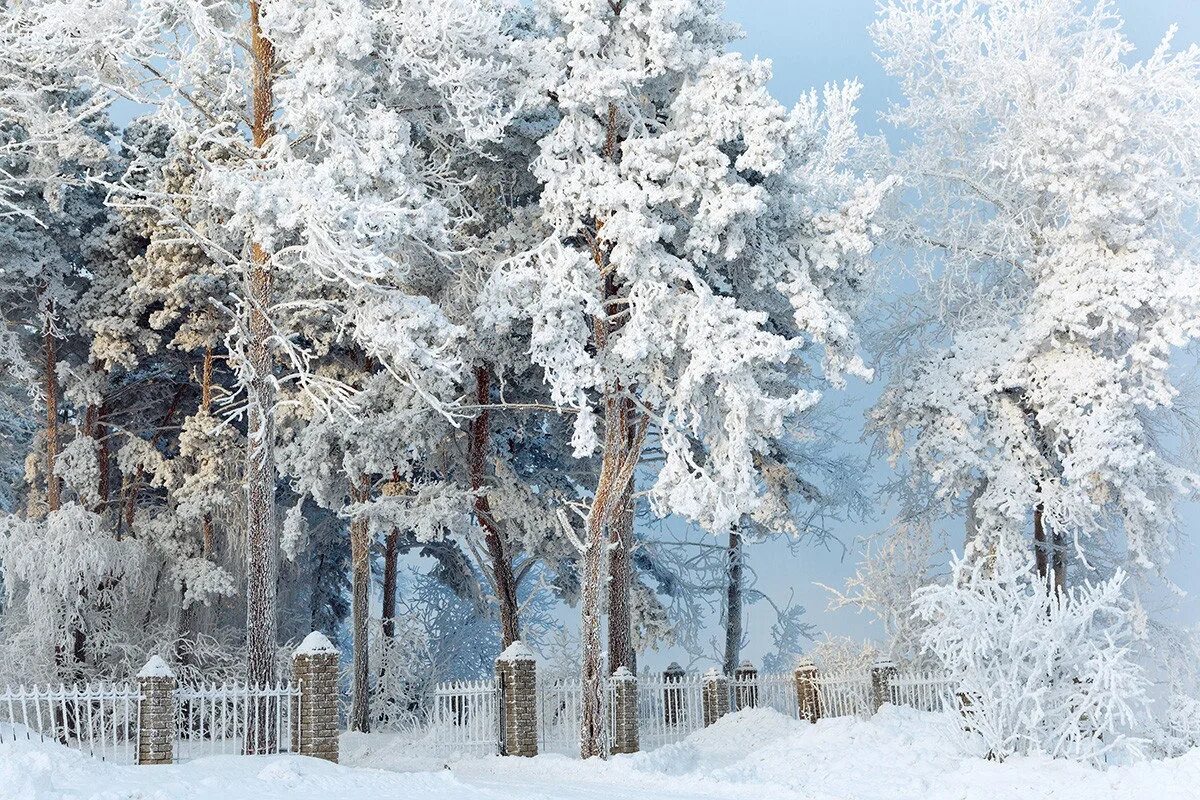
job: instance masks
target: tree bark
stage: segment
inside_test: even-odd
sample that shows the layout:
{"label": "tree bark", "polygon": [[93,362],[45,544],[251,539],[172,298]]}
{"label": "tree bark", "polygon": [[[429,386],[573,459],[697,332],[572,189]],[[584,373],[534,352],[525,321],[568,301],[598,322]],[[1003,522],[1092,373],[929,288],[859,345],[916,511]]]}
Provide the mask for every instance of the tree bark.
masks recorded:
{"label": "tree bark", "polygon": [[[609,596],[608,645],[608,665],[610,674],[622,666],[637,674],[636,653],[633,644],[631,594],[633,578],[632,550],[635,538],[634,527],[634,482],[632,478],[618,499],[611,532],[608,591]],[[635,432],[631,427],[633,416],[632,403],[627,398],[624,402],[624,424],[626,428],[626,444],[632,448]]]}
{"label": "tree bark", "polygon": [[[368,516],[360,514],[352,520],[350,528],[352,578],[352,633],[353,639],[351,705],[348,722],[350,731],[368,732],[370,728],[369,709],[369,660],[368,639],[369,591],[371,574],[370,565],[370,541]],[[352,501],[357,504],[368,502],[370,495],[370,476],[361,475],[356,486],[353,482],[350,491]]]}
{"label": "tree bark", "polygon": [[743,539],[735,528],[730,528],[727,551],[727,581],[725,645],[723,667],[724,674],[732,677],[738,665],[743,631],[742,625],[743,605]]}
{"label": "tree bark", "polygon": [[1056,530],[1052,535],[1053,556],[1052,561],[1054,588],[1056,592],[1065,592],[1067,584],[1066,579],[1066,544],[1064,538],[1060,532]]}
{"label": "tree bark", "polygon": [[[205,348],[201,380],[201,389],[200,412],[207,417],[211,413],[212,397],[213,365],[213,347],[210,345]],[[212,516],[210,512],[205,511],[201,521],[202,553],[203,558],[211,560],[215,555],[215,535]]]}
{"label": "tree bark", "polygon": [[[272,378],[273,366],[269,343],[272,333],[267,314],[271,301],[273,282],[268,253],[258,242],[252,242],[250,250],[251,262],[247,278],[246,294],[249,302],[248,338],[246,351],[250,377],[247,393],[247,482],[246,601],[247,679],[254,683],[270,683],[275,677],[276,621],[275,551],[277,546],[276,513],[276,473],[274,453],[274,388]],[[261,149],[272,134],[273,93],[272,78],[275,67],[274,46],[262,35],[259,2],[249,2],[252,70],[251,104],[252,108],[251,132],[254,149]],[[272,744],[269,737],[255,737],[263,746]],[[261,752],[261,748],[249,747],[250,752]]]}
{"label": "tree bark", "polygon": [[1033,531],[1035,562],[1037,573],[1040,579],[1044,581],[1048,579],[1049,567],[1049,549],[1045,534],[1043,514],[1044,510],[1043,504],[1039,503],[1035,508],[1033,514]]}
{"label": "tree bark", "polygon": [[59,447],[58,424],[57,343],[52,328],[51,322],[54,306],[52,300],[48,306],[43,338],[45,363],[44,388],[46,399],[46,460],[47,512],[54,512],[60,509],[60,482],[55,472],[56,461]]}
{"label": "tree bark", "polygon": [[395,637],[395,623],[397,599],[397,571],[399,530],[392,530],[385,538],[383,587],[382,598],[382,632],[384,637],[390,640]]}
{"label": "tree bark", "polygon": [[[518,598],[511,558],[498,526],[492,514],[487,496],[481,493],[485,482],[485,463],[490,437],[490,412],[484,407],[471,422],[468,459],[469,484],[475,495],[473,503],[476,517],[485,534],[485,541],[491,563],[491,568],[500,617],[501,648],[506,648],[520,638]],[[476,383],[475,398],[477,405],[487,406],[490,394],[491,370],[487,365],[474,369]]]}

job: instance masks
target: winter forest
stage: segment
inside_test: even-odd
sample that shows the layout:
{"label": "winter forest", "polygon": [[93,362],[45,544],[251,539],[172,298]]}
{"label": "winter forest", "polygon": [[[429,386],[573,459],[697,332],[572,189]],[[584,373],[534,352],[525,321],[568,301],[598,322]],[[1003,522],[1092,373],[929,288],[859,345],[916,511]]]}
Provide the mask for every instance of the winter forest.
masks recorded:
{"label": "winter forest", "polygon": [[[867,34],[890,88],[878,122],[858,110],[864,87],[853,75],[816,74],[794,105],[771,90],[772,63],[744,51],[737,2],[717,0],[0,0],[0,685],[68,687],[131,681],[150,660],[183,685],[283,686],[299,643],[318,631],[338,650],[337,715],[344,753],[417,752],[450,687],[497,681],[499,655],[536,659],[542,728],[545,686],[573,686],[571,756],[614,755],[621,681],[657,682],[670,667],[732,684],[728,739],[830,736],[839,719],[785,720],[738,693],[752,654],[759,696],[810,667],[829,717],[836,676],[892,670],[891,703],[913,675],[939,675],[937,708],[886,709],[853,724],[913,728],[945,721],[977,763],[1046,758],[1043,784],[1071,791],[1068,770],[1155,769],[1154,791],[1195,791],[1200,774],[1200,626],[1176,609],[1191,598],[1173,577],[1195,569],[1194,515],[1180,513],[1200,490],[1200,47],[1161,29],[1157,48],[1133,47],[1125,23],[1138,4],[1105,0],[882,0]],[[868,637],[820,625],[787,583],[758,581],[756,565],[792,574],[820,550],[848,566],[818,580],[824,605],[865,617]],[[345,789],[344,797],[479,795],[367,782]],[[0,776],[41,798],[31,763],[0,748]],[[50,702],[60,744],[83,739],[83,712]],[[253,747],[247,722],[242,752],[287,752],[282,725]],[[840,10],[800,3],[781,28]],[[203,701],[186,694],[173,713],[205,715]],[[553,770],[544,797],[574,798]],[[29,724],[0,701],[0,728]],[[468,694],[453,694],[454,725],[463,724]],[[637,771],[637,754],[595,769]]]}

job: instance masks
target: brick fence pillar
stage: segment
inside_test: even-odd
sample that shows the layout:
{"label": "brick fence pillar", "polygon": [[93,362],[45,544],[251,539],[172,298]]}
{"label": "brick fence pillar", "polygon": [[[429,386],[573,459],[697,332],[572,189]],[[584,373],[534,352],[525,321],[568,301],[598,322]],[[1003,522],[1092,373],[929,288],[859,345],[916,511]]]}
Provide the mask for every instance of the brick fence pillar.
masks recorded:
{"label": "brick fence pillar", "polygon": [[743,662],[735,669],[733,678],[734,684],[734,701],[733,706],[735,711],[757,706],[758,692],[757,680],[758,672],[755,666],[748,660]]}
{"label": "brick fence pillar", "polygon": [[338,689],[339,651],[321,632],[311,632],[293,654],[292,665],[293,680],[298,688],[299,700],[293,707],[291,728],[292,736],[291,750],[300,754],[324,759],[336,763],[338,759]]}
{"label": "brick fence pillar", "polygon": [[896,666],[890,661],[878,661],[873,665],[870,672],[871,678],[873,709],[873,713],[879,711],[883,704],[891,702],[890,682],[898,671]]}
{"label": "brick fence pillar", "polygon": [[821,718],[820,698],[818,684],[818,670],[812,659],[804,658],[797,663],[794,674],[797,696],[799,717],[814,723]]}
{"label": "brick fence pillar", "polygon": [[511,645],[495,660],[496,675],[500,686],[501,740],[502,754],[516,756],[536,756],[538,752],[538,738],[536,704],[536,659],[532,651],[522,642],[518,640]]}
{"label": "brick fence pillar", "polygon": [[729,712],[729,678],[718,672],[714,667],[704,674],[702,680],[702,698],[704,725],[706,727],[714,723]]}
{"label": "brick fence pillar", "polygon": [[173,748],[175,736],[174,693],[177,683],[175,675],[168,665],[158,656],[152,656],[138,673],[137,680],[141,696],[138,707],[138,746],[137,763],[144,765],[173,764]]}
{"label": "brick fence pillar", "polygon": [[639,738],[637,704],[637,677],[623,665],[615,671],[611,677],[613,688],[613,732],[611,752],[615,754],[639,752]]}
{"label": "brick fence pillar", "polygon": [[684,700],[683,689],[681,685],[685,676],[685,671],[678,663],[672,662],[662,674],[663,681],[665,685],[663,691],[663,709],[664,723],[668,728],[679,724],[683,721],[684,713]]}

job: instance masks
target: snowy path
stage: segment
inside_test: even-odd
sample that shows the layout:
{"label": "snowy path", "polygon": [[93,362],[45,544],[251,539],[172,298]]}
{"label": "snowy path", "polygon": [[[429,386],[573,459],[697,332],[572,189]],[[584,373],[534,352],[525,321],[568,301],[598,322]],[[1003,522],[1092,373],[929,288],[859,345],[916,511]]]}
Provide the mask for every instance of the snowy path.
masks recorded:
{"label": "snowy path", "polygon": [[650,752],[589,763],[551,754],[533,759],[481,758],[454,761],[446,769],[434,758],[415,756],[412,743],[401,747],[393,736],[346,738],[346,758],[357,766],[336,765],[296,756],[257,757],[217,756],[168,767],[129,767],[102,763],[56,745],[25,742],[0,744],[0,800],[1143,800],[1200,800],[1200,750],[1182,758],[1100,770],[1037,758],[1013,759],[1001,765],[961,755],[961,741],[952,726],[933,715],[887,708],[873,720],[837,719],[810,726],[768,711],[741,712],[683,742]]}

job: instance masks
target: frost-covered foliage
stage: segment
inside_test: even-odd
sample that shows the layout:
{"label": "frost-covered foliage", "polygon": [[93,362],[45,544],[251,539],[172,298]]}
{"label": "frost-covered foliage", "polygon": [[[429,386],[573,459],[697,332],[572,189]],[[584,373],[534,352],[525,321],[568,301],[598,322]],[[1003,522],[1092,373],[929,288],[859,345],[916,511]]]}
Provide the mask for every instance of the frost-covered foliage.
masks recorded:
{"label": "frost-covered foliage", "polygon": [[1135,570],[1161,569],[1171,552],[1176,500],[1197,485],[1192,468],[1173,459],[1169,440],[1155,436],[1159,424],[1172,418],[1178,392],[1170,369],[1174,353],[1200,335],[1200,284],[1194,279],[1198,255],[1191,229],[1200,206],[1200,116],[1200,48],[1172,50],[1170,33],[1148,57],[1136,62],[1113,3],[1076,0],[1005,0],[954,3],[922,1],[885,4],[873,31],[885,67],[905,92],[886,116],[912,139],[897,163],[912,200],[892,225],[897,241],[911,247],[922,289],[898,304],[883,346],[899,356],[892,380],[873,414],[875,426],[897,457],[906,457],[915,495],[935,493],[935,511],[968,513],[988,540],[1026,529],[1036,508],[1051,535],[1084,566],[1116,562]]}
{"label": "frost-covered foliage", "polygon": [[1065,593],[1055,589],[1051,580],[1038,575],[1028,549],[1002,546],[987,559],[954,560],[949,581],[917,591],[913,610],[927,624],[921,640],[951,677],[963,704],[962,725],[980,737],[990,758],[1002,760],[1012,755],[1034,753],[1100,763],[1108,753],[1139,752],[1144,742],[1138,736],[1147,719],[1146,692],[1149,684],[1135,652],[1145,632],[1145,613],[1125,595],[1125,576],[1119,571],[1110,578],[1073,587]]}
{"label": "frost-covered foliage", "polygon": [[897,663],[910,665],[925,660],[925,652],[921,640],[924,624],[920,617],[912,613],[913,600],[918,591],[934,582],[937,576],[935,565],[944,552],[930,526],[922,521],[909,525],[900,525],[862,541],[860,562],[853,576],[849,577],[841,589],[825,587],[831,593],[830,610],[849,608],[870,614],[882,624],[886,655]]}
{"label": "frost-covered foliage", "polygon": [[676,512],[718,531],[755,509],[761,490],[754,461],[768,440],[781,436],[790,417],[812,405],[817,395],[791,380],[807,343],[821,343],[829,380],[865,371],[855,354],[856,339],[849,321],[871,244],[870,220],[887,185],[855,177],[850,165],[859,142],[852,120],[857,85],[830,87],[821,102],[814,93],[789,112],[768,94],[769,65],[723,52],[735,31],[720,19],[720,3],[632,0],[622,3],[544,2],[538,8],[552,35],[543,45],[545,91],[559,120],[540,142],[533,170],[541,185],[534,247],[507,262],[490,281],[492,302],[478,312],[503,334],[522,318],[532,322],[532,358],[545,372],[554,403],[577,410],[573,441],[577,455],[591,454],[601,443],[596,429],[600,398],[620,387],[657,428],[665,459],[651,492],[657,513]]}

